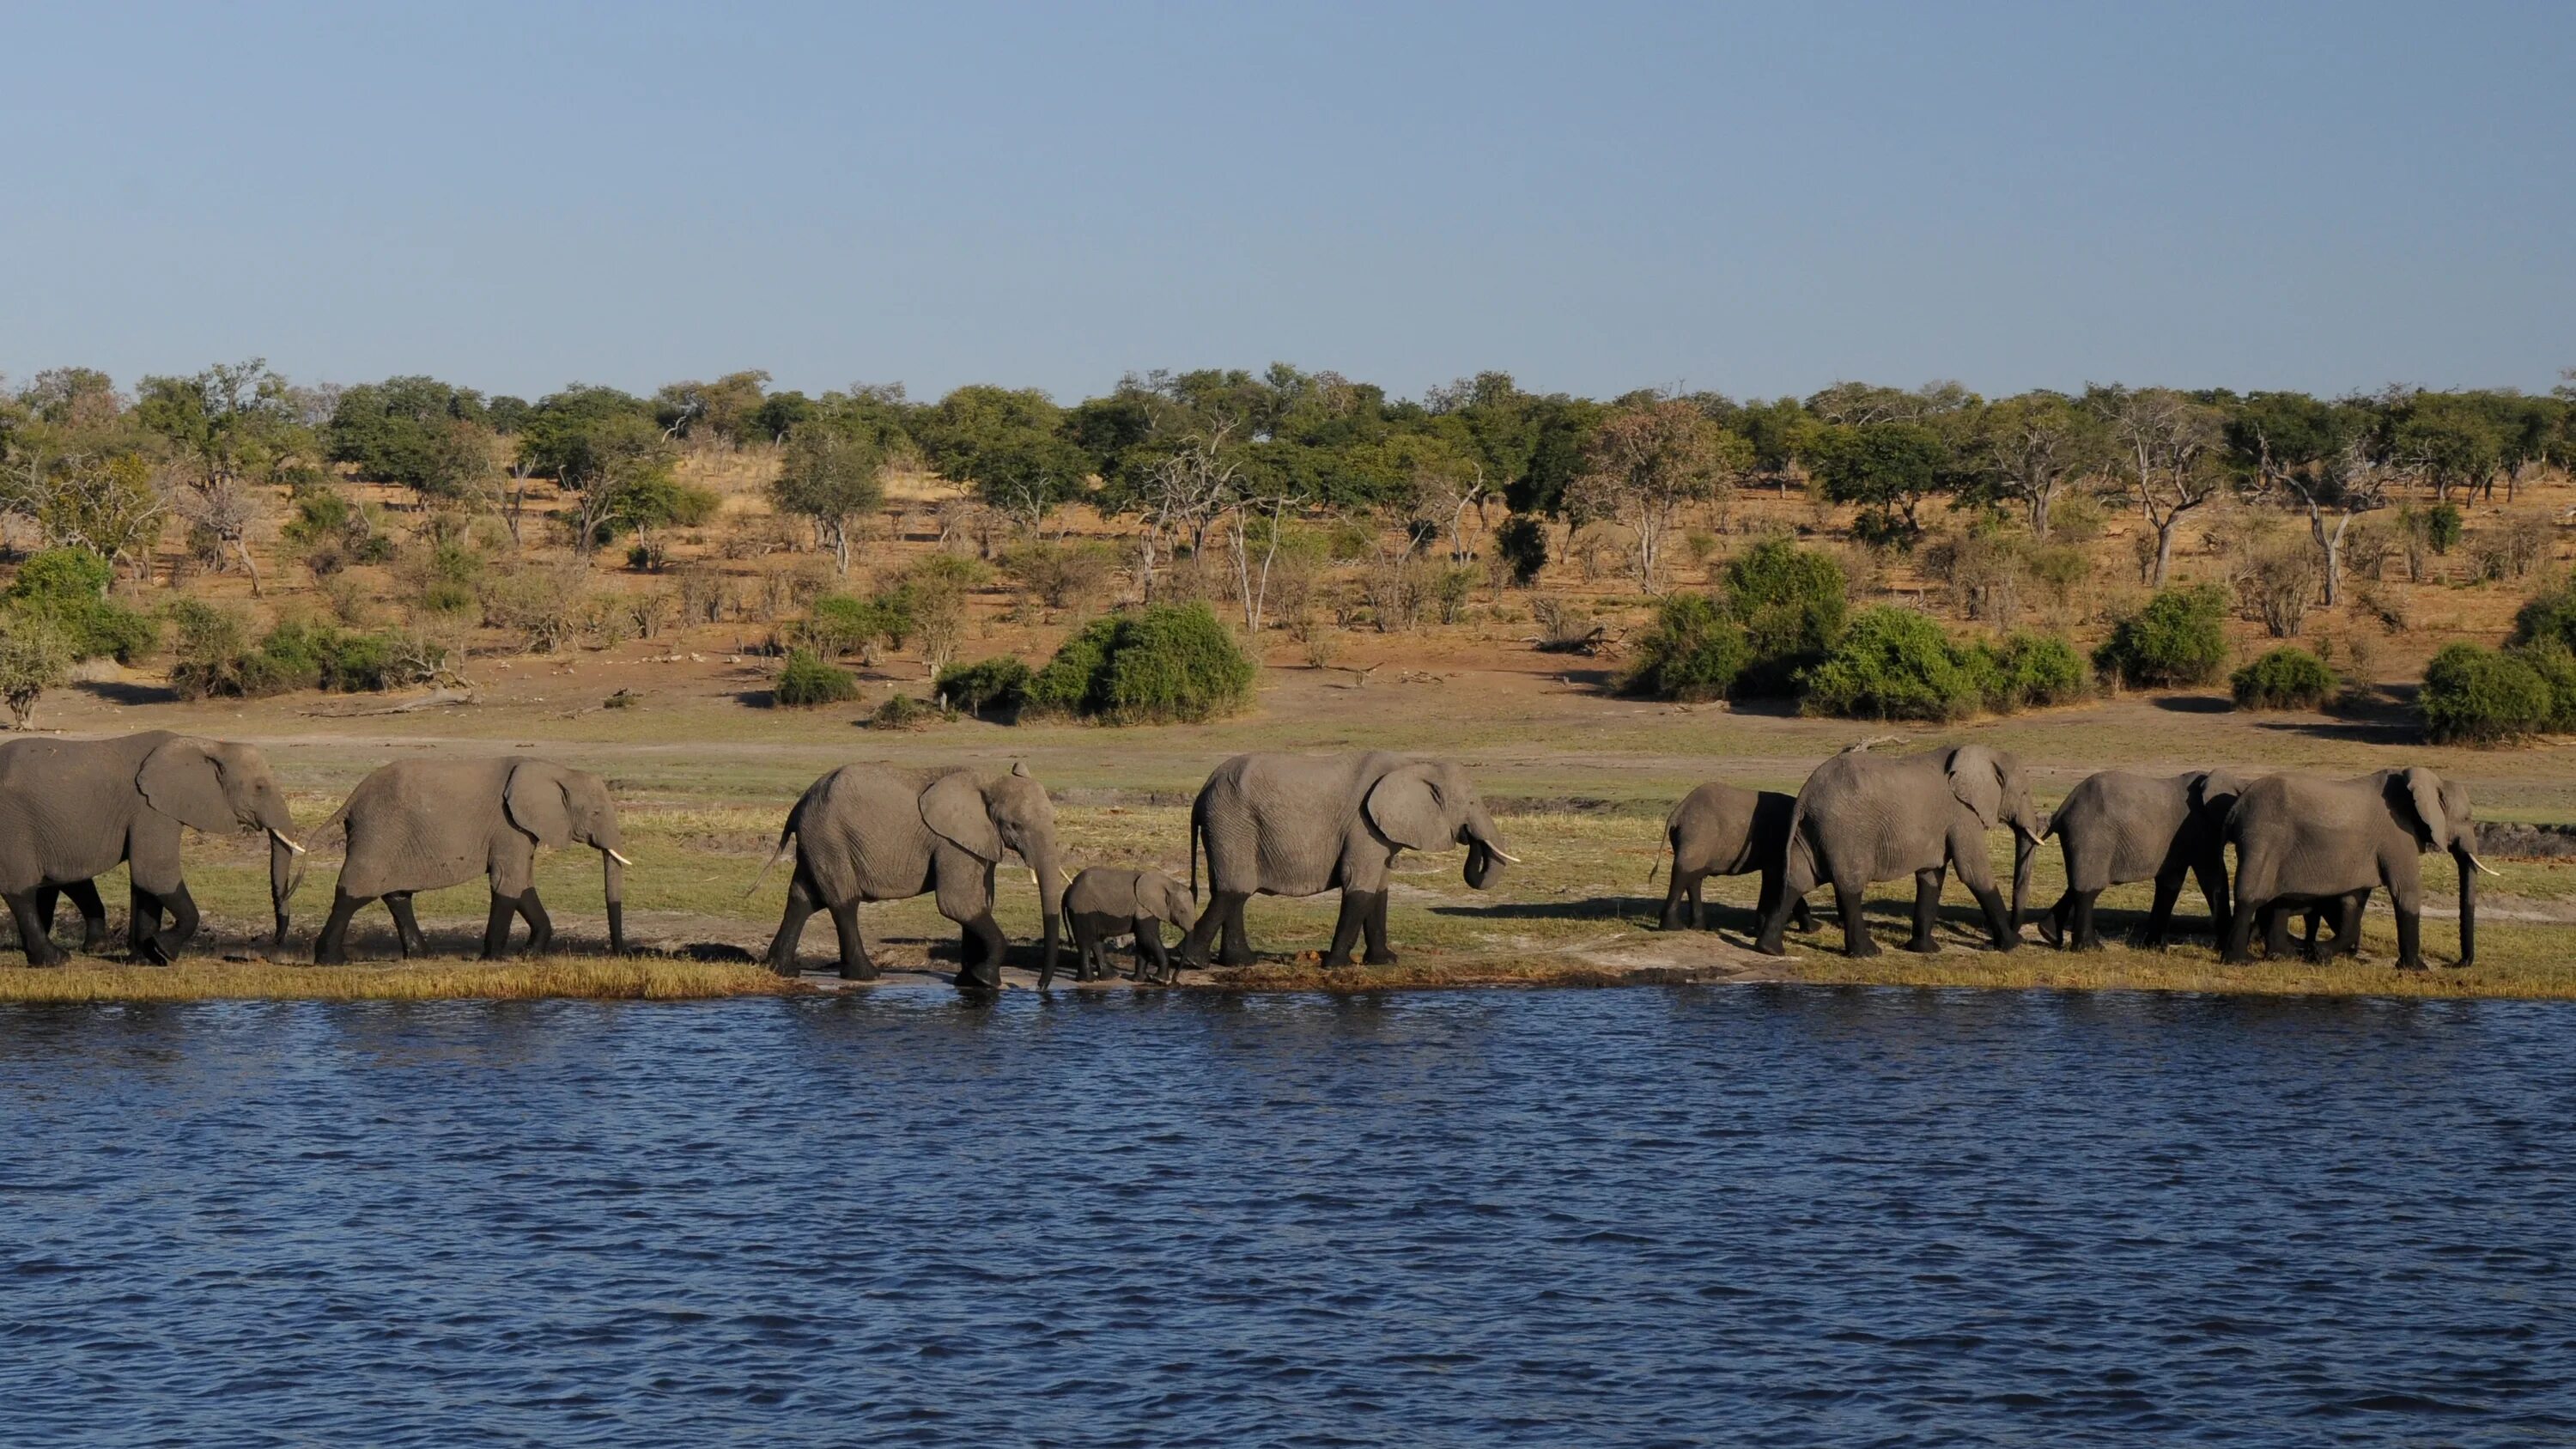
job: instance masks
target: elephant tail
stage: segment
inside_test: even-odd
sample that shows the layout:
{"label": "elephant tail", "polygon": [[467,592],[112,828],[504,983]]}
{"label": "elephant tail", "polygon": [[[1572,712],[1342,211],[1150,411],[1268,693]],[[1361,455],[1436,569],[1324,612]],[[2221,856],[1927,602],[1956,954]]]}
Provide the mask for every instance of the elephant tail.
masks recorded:
{"label": "elephant tail", "polygon": [[1190,829],[1190,853],[1189,886],[1194,905],[1200,898],[1199,885],[1199,864],[1201,839],[1203,832],[1200,810],[1194,801]]}
{"label": "elephant tail", "polygon": [[792,820],[782,831],[776,846],[764,861],[753,881],[743,894],[746,899],[758,891],[771,869],[794,853],[797,834],[796,824]]}
{"label": "elephant tail", "polygon": [[1672,833],[1668,827],[1655,851],[1645,883],[1651,885],[1662,868],[1667,857],[1673,853]]}
{"label": "elephant tail", "polygon": [[1784,869],[1792,876],[1797,874],[1797,864],[1803,857],[1807,870],[1806,879],[1822,884],[1827,877],[1815,855],[1814,847],[1804,828],[1805,812],[1805,801],[1801,798],[1794,808],[1788,825]]}

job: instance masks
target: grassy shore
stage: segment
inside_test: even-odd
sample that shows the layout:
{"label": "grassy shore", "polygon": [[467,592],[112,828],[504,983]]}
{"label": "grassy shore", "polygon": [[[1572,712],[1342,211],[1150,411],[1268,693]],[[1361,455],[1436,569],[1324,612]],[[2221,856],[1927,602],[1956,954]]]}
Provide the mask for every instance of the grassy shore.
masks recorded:
{"label": "grassy shore", "polygon": [[87,961],[52,969],[0,968],[0,1001],[30,1003],[157,1002],[246,999],[368,1001],[584,999],[679,1000],[782,994],[802,989],[756,966],[654,959],[558,956],[497,963],[434,959],[390,965],[323,967],[254,961],[185,961],[173,967],[129,966]]}

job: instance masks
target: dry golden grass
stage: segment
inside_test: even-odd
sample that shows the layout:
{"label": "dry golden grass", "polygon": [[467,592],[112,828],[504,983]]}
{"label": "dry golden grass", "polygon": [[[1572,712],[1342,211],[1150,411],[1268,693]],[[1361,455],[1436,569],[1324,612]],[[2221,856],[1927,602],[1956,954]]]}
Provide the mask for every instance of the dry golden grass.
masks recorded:
{"label": "dry golden grass", "polygon": [[150,1002],[238,999],[377,1000],[410,1001],[441,999],[521,1000],[555,998],[649,1000],[680,1000],[787,994],[807,990],[758,966],[646,958],[550,957],[497,963],[434,959],[379,966],[320,967],[270,962],[188,961],[172,967],[79,964],[57,968],[0,968],[0,1001],[26,1003]]}

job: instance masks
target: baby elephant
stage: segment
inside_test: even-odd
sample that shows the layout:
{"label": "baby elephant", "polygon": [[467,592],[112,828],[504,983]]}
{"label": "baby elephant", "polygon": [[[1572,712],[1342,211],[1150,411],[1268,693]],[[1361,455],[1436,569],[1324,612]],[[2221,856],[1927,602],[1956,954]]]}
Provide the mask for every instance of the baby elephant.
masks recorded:
{"label": "baby elephant", "polygon": [[[1194,897],[1181,884],[1159,870],[1130,870],[1095,867],[1081,871],[1066,890],[1062,912],[1069,921],[1077,955],[1077,980],[1098,980],[1110,974],[1107,959],[1108,943],[1126,934],[1134,936],[1138,980],[1170,980],[1174,972],[1162,939],[1162,923],[1169,922],[1185,928],[1197,912]],[[1040,990],[1050,985],[1054,961],[1050,958],[1041,974]]]}
{"label": "baby elephant", "polygon": [[[1665,824],[1665,841],[1673,860],[1660,922],[1661,930],[1680,930],[1686,912],[1691,929],[1706,928],[1701,886],[1706,876],[1760,873],[1760,887],[1754,919],[1756,930],[1778,900],[1786,865],[1790,824],[1796,803],[1795,796],[1777,792],[1756,792],[1713,781],[1695,789],[1670,811]],[[1803,898],[1793,907],[1793,925],[1800,931],[1813,930],[1812,916]]]}

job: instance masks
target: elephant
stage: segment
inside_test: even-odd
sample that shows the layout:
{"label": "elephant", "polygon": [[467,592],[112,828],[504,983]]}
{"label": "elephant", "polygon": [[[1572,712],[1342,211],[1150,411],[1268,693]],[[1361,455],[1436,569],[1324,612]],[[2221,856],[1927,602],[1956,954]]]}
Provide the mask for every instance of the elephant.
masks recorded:
{"label": "elephant", "polygon": [[199,927],[200,914],[181,872],[182,826],[205,831],[262,831],[269,839],[271,894],[276,943],[283,944],[299,855],[288,804],[262,753],[252,746],[156,731],[100,740],[20,740],[0,746],[0,899],[6,900],[30,965],[57,965],[68,957],[49,940],[54,892],[70,894],[85,917],[87,946],[102,944],[106,927],[93,879],[122,861],[130,870],[129,941],[137,957],[167,963],[184,949]]}
{"label": "elephant", "polygon": [[[1954,867],[1983,908],[1995,950],[2014,949],[2036,848],[2044,825],[2015,756],[1982,745],[1963,745],[1903,756],[1873,754],[1864,748],[1849,749],[1822,763],[1801,787],[1792,819],[1783,892],[1765,917],[1755,947],[1766,954],[1783,955],[1782,936],[1794,903],[1821,882],[1834,885],[1848,956],[1877,955],[1864,925],[1863,900],[1867,885],[1912,874],[1917,882],[1913,932],[1906,949],[1928,954],[1939,951],[1932,931],[1946,871]],[[1999,823],[2011,825],[2017,839],[2010,914],[1995,887],[1983,834]]]}
{"label": "elephant", "polygon": [[399,949],[405,958],[428,949],[411,907],[413,893],[458,885],[482,873],[489,881],[491,899],[480,957],[492,961],[506,954],[513,915],[524,918],[530,932],[527,953],[543,954],[554,932],[532,879],[535,850],[578,842],[601,852],[610,951],[623,954],[623,871],[632,863],[619,849],[621,838],[616,805],[605,782],[595,775],[540,758],[408,759],[381,767],[361,780],[323,830],[345,829],[346,849],[328,919],[315,945],[316,964],[345,963],[347,930],[357,909],[381,896],[396,925]]}
{"label": "elephant", "polygon": [[[1691,929],[1704,929],[1703,878],[1760,872],[1759,895],[1754,917],[1756,930],[1778,899],[1785,870],[1790,821],[1796,797],[1782,792],[1756,792],[1713,781],[1696,788],[1672,809],[1665,820],[1664,839],[1673,860],[1659,927],[1668,931],[1680,929],[1685,900]],[[1799,931],[1813,930],[1814,921],[1805,899],[1799,898],[1793,909],[1793,923]]]}
{"label": "elephant", "polygon": [[2155,882],[2154,904],[2140,944],[2161,948],[2186,874],[2196,880],[2205,898],[2215,936],[2231,916],[2222,827],[2246,781],[2234,772],[2220,768],[2162,777],[2115,769],[2091,775],[2072,789],[2051,814],[2047,834],[2060,842],[2067,881],[2066,893],[2037,922],[2047,944],[2085,951],[2101,947],[2093,916],[2095,900],[2106,887],[2151,878]]}
{"label": "elephant", "polygon": [[1211,940],[1222,929],[1221,965],[1246,966],[1253,960],[1244,923],[1244,903],[1254,894],[1305,897],[1338,888],[1341,904],[1325,967],[1348,966],[1355,943],[1366,932],[1368,964],[1392,964],[1397,959],[1386,940],[1387,878],[1394,856],[1402,849],[1440,850],[1457,843],[1467,847],[1464,881],[1479,891],[1497,884],[1504,863],[1517,863],[1463,768],[1452,762],[1371,752],[1320,756],[1262,753],[1235,756],[1216,768],[1193,801],[1191,883],[1195,894],[1201,845],[1205,848],[1211,897],[1184,942],[1183,960],[1203,967]]}
{"label": "elephant", "polygon": [[797,975],[796,950],[807,920],[817,908],[829,911],[839,938],[840,974],[845,979],[873,979],[877,973],[862,944],[857,907],[864,902],[903,899],[935,890],[939,912],[962,928],[960,969],[953,980],[962,990],[997,991],[1006,943],[992,916],[994,868],[1006,851],[1017,854],[1037,877],[1043,920],[1043,973],[1051,978],[1059,948],[1062,881],[1052,800],[1021,763],[989,782],[962,765],[912,769],[880,764],[851,764],[828,773],[811,785],[791,810],[765,870],[792,854],[795,862],[784,913],[766,963],[780,975]]}
{"label": "elephant", "polygon": [[[2386,887],[2397,924],[2399,970],[2422,970],[2420,854],[2439,849],[2451,853],[2458,874],[2460,951],[2457,966],[2467,968],[2475,959],[2476,873],[2494,874],[2475,856],[2476,824],[2466,787],[2420,765],[2340,780],[2296,773],[2270,776],[2249,784],[2227,816],[2224,834],[2237,853],[2235,904],[2221,959],[2237,965],[2249,961],[2251,940],[2259,916],[2278,901],[2338,908],[2337,949],[2357,937],[2359,904],[2371,888]],[[2286,915],[2275,912],[2265,932],[2276,944],[2285,934]]]}
{"label": "elephant", "polygon": [[[1196,913],[1194,897],[1178,882],[1159,870],[1130,870],[1093,867],[1076,874],[1066,892],[1061,913],[1069,924],[1077,956],[1077,980],[1096,980],[1108,976],[1107,943],[1123,935],[1134,935],[1138,980],[1171,979],[1170,958],[1163,945],[1162,924],[1168,922],[1186,928]],[[1039,978],[1041,991],[1051,985],[1052,965]]]}

